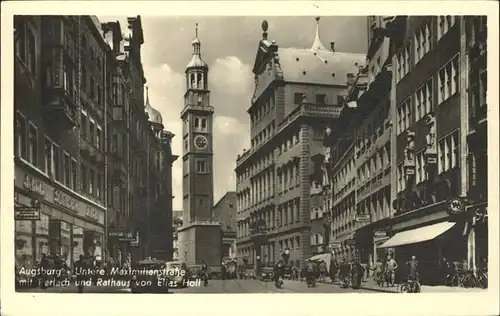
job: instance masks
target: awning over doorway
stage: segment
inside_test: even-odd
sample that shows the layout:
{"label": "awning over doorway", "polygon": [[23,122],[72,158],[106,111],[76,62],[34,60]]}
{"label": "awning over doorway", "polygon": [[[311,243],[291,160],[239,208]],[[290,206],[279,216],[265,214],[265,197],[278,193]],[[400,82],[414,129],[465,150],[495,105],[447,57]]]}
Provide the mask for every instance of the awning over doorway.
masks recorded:
{"label": "awning over doorway", "polygon": [[427,241],[432,240],[452,228],[456,223],[450,222],[442,222],[440,223],[434,224],[427,226],[397,233],[378,248],[388,248]]}

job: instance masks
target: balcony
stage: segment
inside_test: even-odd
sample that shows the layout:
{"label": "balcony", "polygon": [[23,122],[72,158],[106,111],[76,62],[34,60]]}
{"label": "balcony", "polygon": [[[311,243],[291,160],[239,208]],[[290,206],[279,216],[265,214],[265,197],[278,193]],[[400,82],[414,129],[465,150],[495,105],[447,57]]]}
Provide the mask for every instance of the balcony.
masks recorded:
{"label": "balcony", "polygon": [[124,111],[123,107],[113,107],[113,122],[124,124],[126,124],[127,120],[126,112]]}
{"label": "balcony", "polygon": [[61,96],[52,95],[49,101],[45,102],[44,107],[43,118],[48,124],[48,126],[56,127],[61,129],[65,131],[73,128],[77,126],[77,110],[71,95],[65,93]]}

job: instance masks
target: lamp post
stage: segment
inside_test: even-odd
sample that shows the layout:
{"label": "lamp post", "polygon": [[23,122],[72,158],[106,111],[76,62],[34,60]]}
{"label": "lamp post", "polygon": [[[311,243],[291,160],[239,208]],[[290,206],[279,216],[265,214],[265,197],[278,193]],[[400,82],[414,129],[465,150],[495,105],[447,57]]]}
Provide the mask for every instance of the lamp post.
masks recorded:
{"label": "lamp post", "polygon": [[328,210],[325,214],[324,218],[324,222],[323,224],[324,228],[323,251],[325,253],[327,253],[329,249],[330,239],[330,235],[331,225],[332,221],[331,210]]}

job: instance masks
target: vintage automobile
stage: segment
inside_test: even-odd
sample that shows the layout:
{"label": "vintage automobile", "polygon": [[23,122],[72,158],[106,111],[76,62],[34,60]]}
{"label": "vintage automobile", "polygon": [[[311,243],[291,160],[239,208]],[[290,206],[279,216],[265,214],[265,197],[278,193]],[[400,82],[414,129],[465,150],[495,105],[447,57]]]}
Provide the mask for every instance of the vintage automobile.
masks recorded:
{"label": "vintage automobile", "polygon": [[[139,262],[131,269],[136,273],[131,276],[130,284],[131,292],[134,293],[169,293],[169,281],[168,276],[158,272],[166,268],[166,264],[164,261],[148,258]],[[154,271],[151,273],[146,273],[151,270]]]}
{"label": "vintage automobile", "polygon": [[183,265],[183,263],[179,261],[170,261],[166,263],[166,268],[168,272],[167,276],[170,282],[170,287],[183,288],[187,287],[187,282],[189,279],[189,271],[187,270],[187,266]]}
{"label": "vintage automobile", "polygon": [[261,270],[261,276],[260,280],[265,282],[270,281],[272,281],[274,277],[274,267],[268,266],[267,267],[263,267]]}
{"label": "vintage automobile", "polygon": [[189,280],[195,280],[201,278],[201,265],[189,265],[188,268],[188,275]]}

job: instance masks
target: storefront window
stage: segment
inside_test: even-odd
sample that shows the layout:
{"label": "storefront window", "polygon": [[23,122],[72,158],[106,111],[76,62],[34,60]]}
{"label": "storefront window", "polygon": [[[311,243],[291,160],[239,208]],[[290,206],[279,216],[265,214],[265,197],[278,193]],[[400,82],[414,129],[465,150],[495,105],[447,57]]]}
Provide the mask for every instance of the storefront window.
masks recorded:
{"label": "storefront window", "polygon": [[49,216],[42,213],[39,221],[36,222],[36,262],[40,262],[43,254],[48,255],[49,253]]}
{"label": "storefront window", "polygon": [[71,237],[72,229],[71,225],[65,222],[61,222],[61,248],[60,253],[62,257],[62,258],[66,263],[69,266],[71,266]]}
{"label": "storefront window", "polygon": [[15,221],[15,242],[16,264],[16,270],[22,267],[27,268],[31,268],[35,265],[34,258],[34,252],[32,238],[33,240],[33,226],[31,221]]}
{"label": "storefront window", "polygon": [[80,255],[85,255],[84,250],[84,231],[82,227],[78,226],[74,226],[73,229],[73,255],[74,261],[79,260]]}
{"label": "storefront window", "polygon": [[102,259],[102,235],[98,233],[91,231],[84,231],[84,254],[87,256],[92,257],[97,261],[101,261]]}

